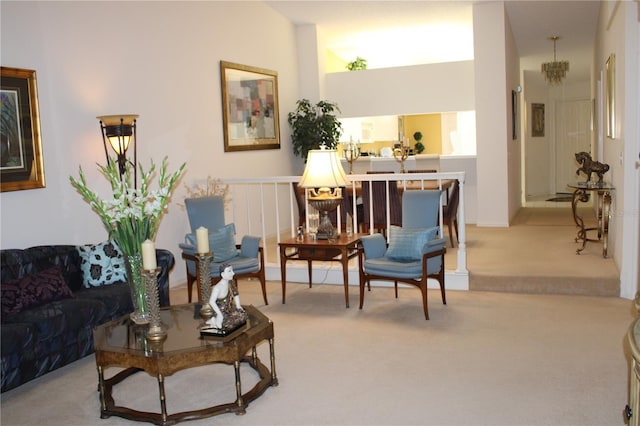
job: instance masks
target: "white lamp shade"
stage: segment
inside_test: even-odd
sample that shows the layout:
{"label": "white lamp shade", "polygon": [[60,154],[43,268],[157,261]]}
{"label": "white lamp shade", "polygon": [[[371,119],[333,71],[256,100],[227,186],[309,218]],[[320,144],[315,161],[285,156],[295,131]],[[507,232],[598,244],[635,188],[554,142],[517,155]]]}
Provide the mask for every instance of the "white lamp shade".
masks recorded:
{"label": "white lamp shade", "polygon": [[346,175],[338,158],[336,150],[318,149],[320,150],[309,150],[305,170],[299,184],[300,187],[307,188],[335,188],[347,185],[348,180]]}

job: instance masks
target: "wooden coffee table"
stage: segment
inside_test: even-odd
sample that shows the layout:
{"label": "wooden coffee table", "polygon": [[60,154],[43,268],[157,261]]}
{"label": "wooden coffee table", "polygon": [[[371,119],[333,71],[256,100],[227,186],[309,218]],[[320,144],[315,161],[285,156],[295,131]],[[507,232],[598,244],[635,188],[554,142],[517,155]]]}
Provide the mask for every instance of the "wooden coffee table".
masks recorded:
{"label": "wooden coffee table", "polygon": [[349,235],[343,233],[338,237],[331,240],[313,240],[306,234],[301,242],[295,238],[284,240],[279,243],[280,251],[281,276],[282,284],[282,303],[285,304],[286,290],[286,262],[289,260],[303,260],[307,261],[308,267],[309,287],[312,288],[312,261],[334,261],[342,263],[346,307],[349,308],[348,271],[348,263],[350,259],[357,256],[357,248],[360,238],[363,234],[357,234]]}
{"label": "wooden coffee table", "polygon": [[[159,425],[170,425],[183,421],[203,418],[230,412],[244,414],[249,403],[263,394],[267,387],[278,385],[275,368],[273,323],[254,306],[243,306],[250,317],[246,325],[225,338],[201,338],[198,327],[205,321],[199,317],[199,304],[170,306],[161,310],[162,324],[169,324],[167,337],[163,342],[155,343],[147,340],[144,335],[147,326],[132,323],[128,315],[100,326],[94,329],[95,356],[98,373],[101,408],[101,418],[117,416],[132,420],[149,422]],[[233,364],[235,371],[236,398],[234,402],[212,406],[198,410],[168,414],[165,390],[166,377],[180,370],[215,363]],[[143,412],[116,405],[112,393],[113,387],[130,376],[140,371],[144,371],[157,378],[161,413]],[[240,362],[246,363],[259,373],[260,380],[252,389],[243,394],[241,389]],[[269,342],[271,371],[257,357],[256,345],[264,340]],[[126,368],[108,379],[104,377],[105,369],[112,366]]]}

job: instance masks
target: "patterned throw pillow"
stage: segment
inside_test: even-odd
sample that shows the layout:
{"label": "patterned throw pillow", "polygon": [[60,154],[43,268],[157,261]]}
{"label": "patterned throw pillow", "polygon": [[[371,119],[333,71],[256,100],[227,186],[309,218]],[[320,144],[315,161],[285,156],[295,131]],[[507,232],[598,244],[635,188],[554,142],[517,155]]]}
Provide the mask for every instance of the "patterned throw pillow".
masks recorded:
{"label": "patterned throw pillow", "polygon": [[7,282],[3,282],[1,288],[1,308],[3,317],[13,315],[30,308],[38,307],[47,303],[63,299],[74,298],[74,295],[64,280],[59,266],[55,266],[46,270]]}
{"label": "patterned throw pillow", "polygon": [[421,260],[422,256],[422,252],[424,245],[435,237],[438,231],[439,227],[427,228],[404,228],[392,225],[389,229],[389,246],[387,250],[386,256],[390,259],[403,262],[409,262]]}
{"label": "patterned throw pillow", "polygon": [[81,259],[80,267],[83,274],[83,283],[86,288],[102,286],[124,281],[127,281],[126,267],[124,257],[121,251],[115,243],[111,241],[107,241],[102,243],[91,245],[77,246]]}

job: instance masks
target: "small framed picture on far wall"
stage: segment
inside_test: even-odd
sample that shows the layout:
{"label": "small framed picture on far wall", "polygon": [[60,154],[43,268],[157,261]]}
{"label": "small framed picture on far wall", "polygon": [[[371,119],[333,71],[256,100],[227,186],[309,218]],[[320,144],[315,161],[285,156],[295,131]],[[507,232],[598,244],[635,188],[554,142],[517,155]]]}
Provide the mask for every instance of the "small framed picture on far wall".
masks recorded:
{"label": "small framed picture on far wall", "polygon": [[532,124],[532,128],[531,133],[532,137],[545,137],[545,105],[540,103],[532,103],[531,106]]}

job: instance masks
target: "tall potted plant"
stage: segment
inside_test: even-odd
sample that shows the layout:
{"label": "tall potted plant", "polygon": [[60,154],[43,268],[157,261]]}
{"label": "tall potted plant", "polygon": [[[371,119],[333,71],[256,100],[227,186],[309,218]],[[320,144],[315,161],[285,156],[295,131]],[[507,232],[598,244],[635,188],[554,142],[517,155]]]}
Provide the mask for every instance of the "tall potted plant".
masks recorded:
{"label": "tall potted plant", "polygon": [[340,112],[337,104],[325,101],[320,101],[314,105],[307,99],[298,100],[296,110],[288,114],[288,122],[293,130],[291,136],[294,154],[306,160],[307,156],[309,150],[317,149],[323,145],[330,149],[334,149],[342,132],[342,127],[340,122],[334,114],[334,110]]}

